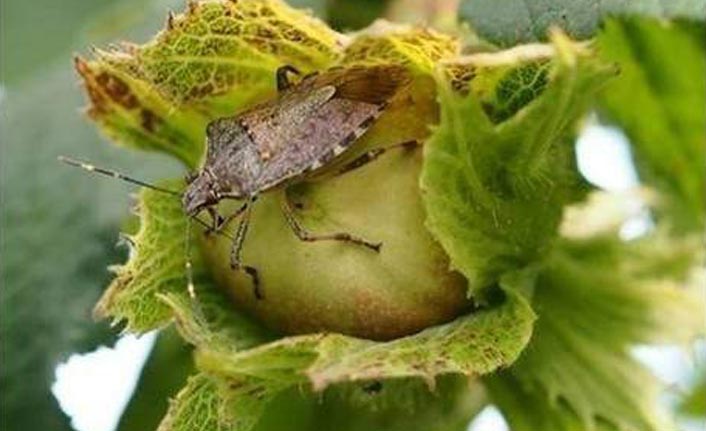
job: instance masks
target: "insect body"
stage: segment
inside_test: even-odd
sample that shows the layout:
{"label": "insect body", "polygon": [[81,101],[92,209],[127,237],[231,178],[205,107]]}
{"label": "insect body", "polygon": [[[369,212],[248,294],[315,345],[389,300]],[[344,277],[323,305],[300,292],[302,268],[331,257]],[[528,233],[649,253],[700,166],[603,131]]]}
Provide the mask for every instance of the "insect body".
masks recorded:
{"label": "insect body", "polygon": [[189,185],[184,197],[184,207],[187,213],[192,215],[224,198],[244,199],[261,193],[305,172],[316,170],[344,151],[368,129],[384,109],[388,101],[406,81],[405,69],[398,66],[379,66],[365,68],[337,69],[321,75],[310,75],[296,85],[288,84],[286,73],[295,69],[286,66],[278,71],[279,97],[251,109],[237,116],[215,120],[207,127],[207,154],[206,161],[200,172]]}
{"label": "insect body", "polygon": [[[371,127],[393,97],[409,80],[406,69],[400,66],[383,66],[338,68],[319,74],[308,75],[295,84],[289,83],[288,74],[300,72],[290,66],[284,66],[276,72],[278,96],[233,117],[221,118],[210,123],[207,128],[207,151],[205,163],[196,175],[190,177],[185,193],[181,196],[183,207],[187,215],[198,220],[197,215],[205,210],[212,216],[210,232],[220,232],[229,221],[242,216],[234,238],[231,254],[231,268],[244,270],[252,277],[256,297],[261,298],[257,270],[241,262],[240,253],[248,227],[251,209],[259,194],[275,188],[283,188],[326,166],[333,159],[344,152]],[[285,219],[299,238],[305,241],[330,240],[348,241],[379,252],[381,245],[347,233],[316,235],[307,232],[296,219],[285,194],[283,209]],[[243,200],[243,204],[238,211],[223,218],[214,207],[223,199]],[[359,167],[379,156],[386,149],[375,149],[343,167],[342,172]],[[398,145],[404,147],[417,144],[413,142]],[[100,169],[87,165],[83,166],[95,171]]]}

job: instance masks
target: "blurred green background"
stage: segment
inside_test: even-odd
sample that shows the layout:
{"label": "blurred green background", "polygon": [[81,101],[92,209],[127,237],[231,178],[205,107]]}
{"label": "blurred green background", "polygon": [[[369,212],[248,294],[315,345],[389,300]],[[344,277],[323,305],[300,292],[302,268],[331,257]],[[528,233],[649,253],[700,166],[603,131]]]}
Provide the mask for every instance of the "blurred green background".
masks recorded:
{"label": "blurred green background", "polygon": [[0,162],[2,193],[2,262],[3,292],[0,313],[1,364],[0,375],[1,430],[53,430],[72,429],[50,392],[56,364],[74,352],[90,351],[100,344],[112,344],[116,336],[106,322],[94,323],[90,315],[91,309],[110,277],[106,267],[123,259],[124,250],[115,247],[119,225],[128,215],[130,189],[116,182],[88,177],[57,162],[57,156],[63,154],[89,159],[151,179],[179,173],[179,167],[166,158],[133,154],[106,144],[80,110],[84,102],[72,64],[72,53],[85,51],[89,44],[104,44],[117,38],[127,37],[142,40],[157,29],[169,2],[97,0],[35,1],[2,1],[2,36],[1,149]]}

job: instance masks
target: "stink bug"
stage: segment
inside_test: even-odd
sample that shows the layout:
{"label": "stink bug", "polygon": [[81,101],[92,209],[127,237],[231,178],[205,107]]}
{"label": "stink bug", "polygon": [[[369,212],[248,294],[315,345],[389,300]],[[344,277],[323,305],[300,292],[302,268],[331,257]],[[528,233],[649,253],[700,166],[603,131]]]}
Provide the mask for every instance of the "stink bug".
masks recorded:
{"label": "stink bug", "polygon": [[[200,170],[187,178],[187,188],[183,194],[153,186],[112,171],[64,158],[65,162],[96,172],[120,178],[133,183],[180,196],[185,213],[191,218],[208,227],[207,232],[223,234],[222,229],[232,220],[241,217],[232,244],[230,262],[233,270],[243,270],[252,278],[255,296],[262,299],[257,270],[241,262],[241,251],[248,227],[252,208],[259,194],[275,189],[285,189],[285,198],[282,208],[285,219],[298,238],[304,241],[334,240],[349,242],[379,252],[381,244],[344,232],[319,235],[308,232],[297,220],[292,207],[286,197],[286,188],[327,167],[334,158],[343,153],[369,129],[385,109],[388,103],[410,80],[405,67],[390,65],[366,67],[335,68],[319,74],[309,74],[296,83],[289,82],[289,74],[300,75],[293,66],[283,66],[276,71],[277,97],[257,105],[235,116],[218,119],[209,123],[206,130],[207,152],[205,161]],[[343,166],[338,173],[343,173],[372,161],[391,147],[373,149]],[[216,204],[225,199],[244,201],[238,210],[224,217],[217,213]],[[211,216],[211,224],[202,220],[197,216],[204,210]],[[418,145],[414,141],[392,146],[403,148]],[[193,287],[190,281],[190,292],[193,297]]]}

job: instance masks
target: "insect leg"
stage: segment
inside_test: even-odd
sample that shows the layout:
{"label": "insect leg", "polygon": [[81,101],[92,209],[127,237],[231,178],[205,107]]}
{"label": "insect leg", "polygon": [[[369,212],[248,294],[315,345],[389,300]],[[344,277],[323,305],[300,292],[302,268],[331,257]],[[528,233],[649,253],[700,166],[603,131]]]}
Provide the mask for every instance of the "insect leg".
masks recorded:
{"label": "insect leg", "polygon": [[342,232],[327,234],[313,234],[306,230],[296,218],[291,204],[285,190],[282,205],[282,209],[285,219],[298,238],[303,241],[310,242],[325,240],[331,240],[348,242],[366,247],[379,253],[382,244],[379,242],[375,243],[354,235],[348,233]]}
{"label": "insect leg", "polygon": [[252,205],[254,198],[251,198],[245,203],[243,211],[243,216],[238,226],[232,245],[230,259],[230,265],[233,270],[242,270],[251,277],[253,284],[253,290],[254,294],[257,299],[263,299],[262,293],[260,289],[258,272],[256,268],[243,264],[241,260],[241,253],[244,240],[246,236],[249,225]]}
{"label": "insect leg", "polygon": [[245,202],[241,207],[231,214],[225,217],[221,216],[214,207],[208,207],[207,209],[212,219],[212,223],[210,227],[206,229],[205,234],[208,235],[214,233],[218,233],[222,231],[230,222],[239,216],[245,211],[249,204],[249,202]]}
{"label": "insect leg", "polygon": [[302,73],[297,69],[290,65],[283,65],[276,70],[276,77],[277,89],[279,93],[289,88],[291,84],[287,75],[290,73],[297,75],[299,75]]}
{"label": "insect leg", "polygon": [[205,230],[204,234],[209,235],[217,231],[217,228],[222,225],[224,219],[218,212],[215,207],[212,206],[207,208],[207,211],[211,218],[211,222],[209,227]]}
{"label": "insect leg", "polygon": [[390,150],[397,149],[412,149],[422,144],[417,141],[413,140],[381,148],[376,148],[371,150],[343,166],[337,173],[337,176],[359,168],[375,160],[383,154]]}

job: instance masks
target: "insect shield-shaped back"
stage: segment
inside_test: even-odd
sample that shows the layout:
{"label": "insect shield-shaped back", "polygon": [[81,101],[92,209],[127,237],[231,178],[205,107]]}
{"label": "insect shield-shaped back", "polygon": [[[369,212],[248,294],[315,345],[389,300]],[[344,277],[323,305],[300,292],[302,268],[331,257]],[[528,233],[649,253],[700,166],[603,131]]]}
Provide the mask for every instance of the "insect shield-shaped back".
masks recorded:
{"label": "insect shield-shaped back", "polygon": [[240,198],[255,195],[277,186],[306,172],[316,170],[350,147],[374,122],[384,109],[388,102],[409,80],[408,72],[401,66],[376,66],[332,69],[324,73],[306,76],[297,84],[287,86],[276,98],[255,106],[236,116],[214,120],[207,128],[207,157],[201,172],[190,185],[186,193],[184,203],[187,212],[192,213],[225,197]]}

